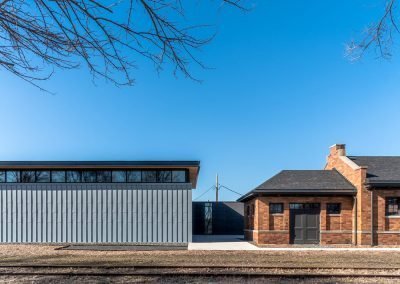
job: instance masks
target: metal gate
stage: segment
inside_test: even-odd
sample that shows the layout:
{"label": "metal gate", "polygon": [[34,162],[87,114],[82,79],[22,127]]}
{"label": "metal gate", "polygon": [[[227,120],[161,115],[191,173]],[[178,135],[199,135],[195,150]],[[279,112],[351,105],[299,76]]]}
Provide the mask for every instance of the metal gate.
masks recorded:
{"label": "metal gate", "polygon": [[243,235],[244,221],[244,206],[242,202],[193,202],[193,234],[198,235]]}

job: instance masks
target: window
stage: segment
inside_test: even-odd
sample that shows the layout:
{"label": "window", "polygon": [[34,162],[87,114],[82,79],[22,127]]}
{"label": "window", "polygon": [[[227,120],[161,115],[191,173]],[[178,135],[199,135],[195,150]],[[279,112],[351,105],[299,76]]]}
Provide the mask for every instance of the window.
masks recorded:
{"label": "window", "polygon": [[314,209],[319,210],[320,208],[320,204],[318,203],[290,203],[289,208],[292,209]]}
{"label": "window", "polygon": [[207,202],[205,203],[204,204],[204,233],[207,234],[212,234],[212,221],[213,217],[212,210],[212,203]]}
{"label": "window", "polygon": [[253,203],[251,206],[251,215],[254,216],[255,212],[255,206]]}
{"label": "window", "polygon": [[74,183],[81,182],[81,172],[77,171],[67,171],[66,174],[66,182],[70,183]]}
{"label": "window", "polygon": [[183,183],[188,182],[188,171],[179,169],[171,170],[165,168],[157,169],[141,169],[121,170],[101,169],[97,170],[91,169],[75,169],[69,168],[69,170],[56,169],[54,170],[46,169],[36,170],[38,171],[24,169],[14,170],[15,169],[9,170],[5,169],[0,171],[0,183],[17,183],[21,182],[26,183],[66,183],[78,183],[82,182],[87,183],[109,183],[111,182],[120,183]]}
{"label": "window", "polygon": [[269,206],[269,210],[270,214],[283,214],[283,203],[270,203]]}
{"label": "window", "polygon": [[128,173],[127,178],[128,182],[136,183],[141,182],[141,171],[128,171]]}
{"label": "window", "polygon": [[96,171],[83,171],[82,174],[82,182],[91,183],[95,183],[96,181]]}
{"label": "window", "polygon": [[20,172],[18,171],[7,171],[6,174],[6,182],[11,183],[20,182]]}
{"label": "window", "polygon": [[341,203],[327,203],[327,214],[340,214],[341,212]]}
{"label": "window", "polygon": [[98,171],[97,174],[97,182],[102,183],[110,183],[111,181],[111,171]]}
{"label": "window", "polygon": [[65,171],[52,171],[51,174],[51,181],[54,183],[62,183],[66,182],[66,175]]}
{"label": "window", "polygon": [[36,182],[41,183],[46,183],[50,182],[50,171],[36,171]]}
{"label": "window", "polygon": [[172,171],[157,171],[157,182],[164,183],[170,183],[172,181],[171,172]]}
{"label": "window", "polygon": [[400,216],[400,198],[398,197],[388,197],[390,198],[386,198],[386,216]]}
{"label": "window", "polygon": [[126,172],[124,171],[113,171],[112,174],[112,182],[116,183],[125,182],[126,182]]}
{"label": "window", "polygon": [[172,182],[177,183],[181,183],[186,182],[186,172],[183,170],[175,170],[177,171],[172,171]]}
{"label": "window", "polygon": [[246,208],[247,213],[246,214],[249,218],[250,214],[250,207],[249,204]]}
{"label": "window", "polygon": [[142,182],[153,183],[157,182],[156,175],[157,172],[155,171],[142,171]]}
{"label": "window", "polygon": [[35,182],[35,171],[22,171],[21,174],[21,182],[24,183],[31,183]]}

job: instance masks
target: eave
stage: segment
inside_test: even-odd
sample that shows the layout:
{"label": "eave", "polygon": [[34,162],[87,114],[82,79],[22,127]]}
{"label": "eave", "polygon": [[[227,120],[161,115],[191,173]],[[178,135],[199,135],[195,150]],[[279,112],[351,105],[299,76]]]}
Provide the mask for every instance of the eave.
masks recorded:
{"label": "eave", "polygon": [[319,190],[303,189],[298,190],[292,189],[287,190],[255,190],[243,196],[236,201],[243,202],[256,197],[263,196],[326,196],[341,195],[352,196],[356,195],[356,190],[354,189],[342,190],[344,189],[324,189]]}

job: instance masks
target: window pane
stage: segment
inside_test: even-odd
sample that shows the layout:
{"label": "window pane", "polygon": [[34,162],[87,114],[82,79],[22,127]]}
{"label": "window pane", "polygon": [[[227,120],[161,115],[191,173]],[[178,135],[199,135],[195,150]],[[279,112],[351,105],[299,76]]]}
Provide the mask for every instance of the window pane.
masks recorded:
{"label": "window pane", "polygon": [[270,203],[270,213],[273,214],[279,214],[283,213],[283,203]]}
{"label": "window pane", "polygon": [[91,183],[95,183],[96,181],[96,171],[83,171],[82,174],[82,182]]}
{"label": "window pane", "polygon": [[341,212],[341,204],[339,203],[328,203],[327,206],[327,213],[330,214],[340,214]]}
{"label": "window pane", "polygon": [[111,171],[98,171],[97,174],[97,182],[104,183],[110,183],[111,181]]}
{"label": "window pane", "polygon": [[172,181],[171,172],[172,171],[158,171],[157,174],[157,182],[164,183],[170,183]]}
{"label": "window pane", "polygon": [[72,183],[81,182],[81,173],[78,171],[67,171],[66,174],[66,182]]}
{"label": "window pane", "polygon": [[141,171],[128,171],[128,182],[132,182],[134,183],[141,182]]}
{"label": "window pane", "polygon": [[112,174],[112,182],[126,182],[126,172],[124,171],[113,171]]}
{"label": "window pane", "polygon": [[389,216],[399,216],[400,214],[400,198],[394,197],[388,197],[390,198],[386,198],[386,215]]}
{"label": "window pane", "polygon": [[212,221],[213,217],[212,212],[212,203],[205,203],[204,206],[204,233],[207,234],[212,234]]}
{"label": "window pane", "polygon": [[36,171],[36,182],[42,182],[46,183],[50,182],[50,171]]}
{"label": "window pane", "polygon": [[26,183],[31,183],[35,182],[35,171],[22,171],[21,174],[21,182]]}
{"label": "window pane", "polygon": [[4,183],[5,181],[5,171],[0,171],[0,183]]}
{"label": "window pane", "polygon": [[182,170],[178,171],[172,171],[172,182],[178,182],[176,183],[182,182],[186,182],[186,172]]}
{"label": "window pane", "polygon": [[59,183],[64,182],[66,181],[66,175],[65,171],[52,171],[52,182],[56,183],[61,182]]}
{"label": "window pane", "polygon": [[155,184],[156,180],[156,171],[142,171],[142,181],[145,182],[154,182]]}
{"label": "window pane", "polygon": [[18,171],[7,171],[6,174],[6,182],[12,183],[16,182],[20,182],[20,172]]}

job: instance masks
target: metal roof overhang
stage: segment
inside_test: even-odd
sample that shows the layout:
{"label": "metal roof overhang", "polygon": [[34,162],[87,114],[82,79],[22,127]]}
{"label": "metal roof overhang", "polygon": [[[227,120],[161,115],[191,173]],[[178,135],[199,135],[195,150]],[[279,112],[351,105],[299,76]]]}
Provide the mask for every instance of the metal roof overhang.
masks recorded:
{"label": "metal roof overhang", "polygon": [[198,176],[200,168],[200,161],[0,161],[0,170],[11,169],[30,169],[34,170],[41,169],[187,169],[189,172],[189,178],[193,188],[196,188]]}

